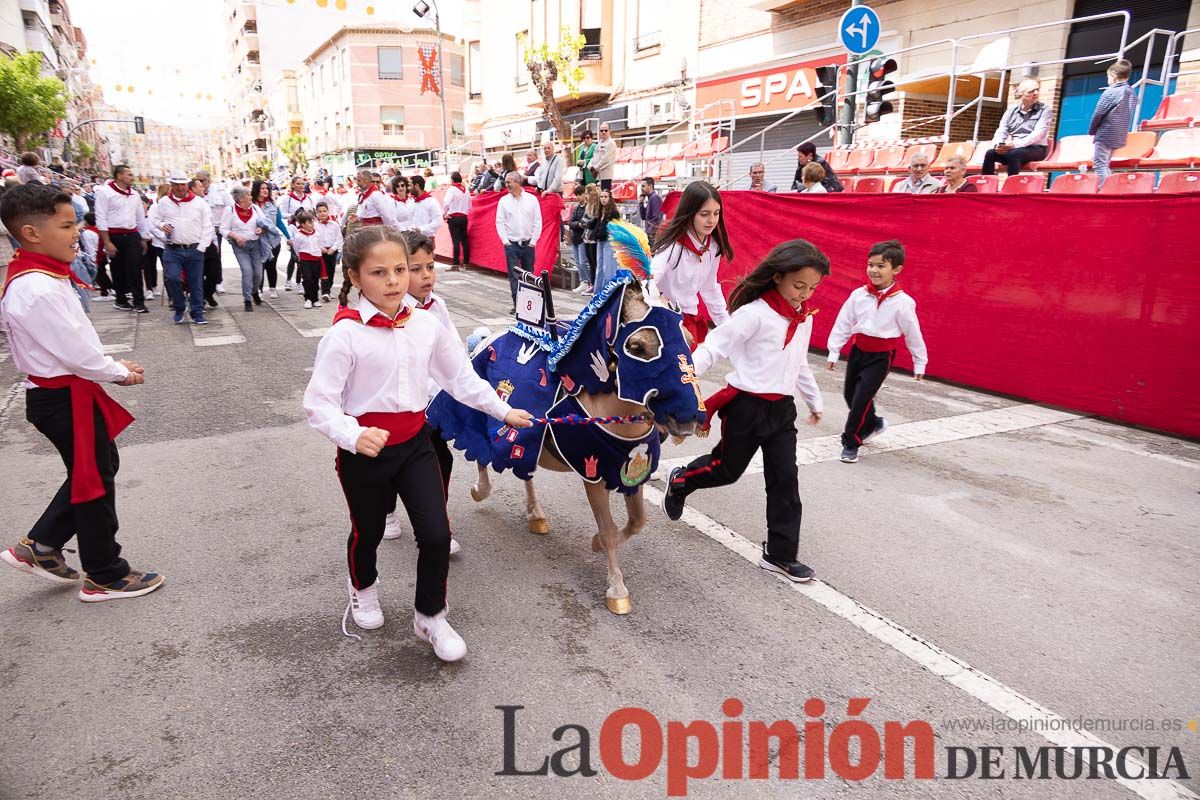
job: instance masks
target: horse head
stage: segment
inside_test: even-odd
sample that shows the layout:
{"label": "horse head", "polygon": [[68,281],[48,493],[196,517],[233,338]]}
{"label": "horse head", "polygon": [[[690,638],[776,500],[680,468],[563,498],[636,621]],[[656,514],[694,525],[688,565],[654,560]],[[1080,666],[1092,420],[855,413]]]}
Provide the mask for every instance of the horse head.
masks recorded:
{"label": "horse head", "polygon": [[682,315],[676,311],[648,303],[639,284],[635,282],[625,286],[619,324],[612,350],[615,367],[617,394],[621,399],[645,406],[653,417],[656,424],[674,436],[689,436],[705,416],[702,396],[691,358],[691,351],[684,332]]}

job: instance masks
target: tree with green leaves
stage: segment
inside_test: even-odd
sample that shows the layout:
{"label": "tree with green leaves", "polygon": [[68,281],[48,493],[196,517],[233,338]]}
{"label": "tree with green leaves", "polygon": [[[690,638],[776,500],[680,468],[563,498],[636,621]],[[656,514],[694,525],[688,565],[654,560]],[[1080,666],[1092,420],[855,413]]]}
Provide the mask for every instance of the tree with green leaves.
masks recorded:
{"label": "tree with green leaves", "polygon": [[246,168],[252,179],[257,180],[269,181],[270,180],[273,167],[272,162],[268,159],[264,158],[256,161],[247,162]]}
{"label": "tree with green leaves", "polygon": [[307,137],[299,134],[293,134],[284,139],[280,144],[280,151],[288,160],[292,175],[304,175],[307,171],[309,162],[305,154],[305,146],[307,142]]}
{"label": "tree with green leaves", "polygon": [[555,84],[561,81],[572,97],[577,97],[584,75],[583,70],[578,63],[579,53],[586,41],[583,36],[574,32],[568,27],[562,28],[557,46],[552,46],[545,42],[536,47],[529,45],[526,39],[521,40],[526,65],[535,88],[540,94],[546,119],[555,130],[561,142],[572,139],[569,125],[565,122],[554,95]]}
{"label": "tree with green leaves", "polygon": [[63,82],[57,77],[41,77],[42,55],[38,52],[26,52],[7,59],[0,56],[0,132],[12,137],[18,151],[30,150],[45,139],[46,132],[65,116],[68,96]]}

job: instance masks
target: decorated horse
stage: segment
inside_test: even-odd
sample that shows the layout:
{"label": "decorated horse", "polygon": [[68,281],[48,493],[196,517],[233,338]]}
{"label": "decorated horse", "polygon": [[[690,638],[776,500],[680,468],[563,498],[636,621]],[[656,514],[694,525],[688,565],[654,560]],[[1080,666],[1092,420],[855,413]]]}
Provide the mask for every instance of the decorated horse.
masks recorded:
{"label": "decorated horse", "polygon": [[[444,392],[437,396],[426,413],[431,424],[478,466],[478,480],[470,494],[479,503],[492,491],[488,467],[499,473],[510,470],[526,484],[526,520],[532,533],[549,533],[549,523],[537,497],[533,479],[536,469],[576,473],[582,480],[598,530],[592,539],[592,551],[606,553],[608,570],[607,606],[614,614],[628,614],[633,606],[617,560],[618,546],[645,526],[643,486],[657,467],[664,435],[689,436],[704,417],[704,406],[679,312],[649,303],[640,284],[650,276],[649,246],[642,230],[614,221],[608,231],[620,267],[573,322],[559,323],[554,337],[549,331],[519,323],[479,344],[472,357],[473,368],[510,404],[530,411],[538,424],[526,429],[512,429],[458,402]],[[619,529],[610,509],[610,493],[624,494],[628,521]]]}

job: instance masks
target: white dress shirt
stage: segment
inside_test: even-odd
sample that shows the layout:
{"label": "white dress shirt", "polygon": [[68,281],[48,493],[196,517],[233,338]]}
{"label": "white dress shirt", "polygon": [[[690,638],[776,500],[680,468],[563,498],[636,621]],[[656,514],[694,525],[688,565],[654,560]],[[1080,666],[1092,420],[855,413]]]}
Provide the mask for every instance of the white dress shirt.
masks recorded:
{"label": "white dress shirt", "polygon": [[313,204],[313,212],[315,216],[317,204],[324,202],[328,208],[331,218],[337,220],[341,215],[342,211],[342,207],[336,195],[330,192],[319,192],[314,190],[310,196]]}
{"label": "white dress shirt", "polygon": [[226,206],[220,226],[220,234],[227,238],[233,233],[247,240],[255,240],[259,239],[258,229],[265,229],[269,226],[258,207],[252,204],[251,209],[252,213],[248,221],[243,222],[236,212],[236,205]]}
{"label": "white dress shirt", "polygon": [[841,307],[827,343],[829,350],[828,362],[835,363],[839,360],[840,351],[853,334],[862,334],[873,337],[886,339],[904,337],[905,343],[913,358],[915,374],[924,374],[928,359],[927,352],[917,317],[915,300],[903,290],[878,303],[876,297],[870,294],[865,286],[861,286],[853,291]]}
{"label": "white dress shirt", "polygon": [[431,378],[458,401],[500,420],[512,409],[474,370],[459,340],[448,336],[435,316],[415,311],[403,328],[372,327],[363,323],[380,312],[363,296],[357,305],[364,322],[342,321],[332,326],[319,343],[313,373],[303,399],[309,424],[341,448],[353,452],[364,428],[355,418],[369,412],[422,412],[428,404]]}
{"label": "white dress shirt", "polygon": [[340,251],[343,244],[343,237],[340,225],[331,218],[328,222],[322,224],[319,220],[315,223],[319,244],[321,248],[331,248],[335,252]]}
{"label": "white dress shirt", "polygon": [[[177,201],[170,195],[166,195],[160,201],[155,215],[157,229],[166,243],[188,245],[195,244],[200,251],[206,250],[214,237],[214,226],[210,207],[204,200],[193,195],[190,201]],[[174,230],[169,234],[165,231],[164,226],[170,224]]]}
{"label": "white dress shirt", "polygon": [[502,244],[528,241],[535,246],[540,237],[542,229],[542,219],[539,201],[533,194],[522,190],[520,197],[514,197],[511,192],[506,192],[499,202],[496,214],[496,228]]}
{"label": "white dress shirt", "polygon": [[162,238],[163,234],[157,227],[157,209],[163,198],[159,198],[153,202],[149,210],[146,214],[146,225],[150,238],[152,244],[161,249],[165,248],[165,240]]}
{"label": "white dress shirt", "polygon": [[149,232],[145,222],[145,214],[143,204],[138,192],[131,190],[127,195],[111,187],[115,183],[111,181],[95,189],[95,211],[98,230],[103,232],[118,229],[138,231],[145,238],[149,238]]}
{"label": "white dress shirt", "polygon": [[443,214],[447,217],[456,214],[468,215],[470,212],[471,202],[471,198],[469,193],[452,184],[446,191],[444,195]]}
{"label": "white dress shirt", "polygon": [[[11,282],[0,300],[0,308],[13,361],[18,370],[28,375],[50,378],[71,374],[99,383],[123,381],[129,374],[129,370],[104,353],[99,337],[81,305],[79,296],[70,280],[40,273],[30,273],[19,276]],[[28,380],[23,384],[27,388],[37,388]]]}
{"label": "white dress shirt", "polygon": [[442,207],[432,194],[426,194],[422,200],[413,202],[413,211],[410,227],[419,231],[432,240],[443,223]]}
{"label": "white dress shirt", "polygon": [[306,233],[296,226],[289,225],[290,242],[297,256],[302,253],[320,258],[322,255],[319,231],[314,227],[313,233]]}
{"label": "white dress shirt", "polygon": [[211,183],[206,194],[205,199],[210,208],[212,218],[217,225],[223,217],[225,209],[233,204],[232,196],[226,187],[223,181]]}
{"label": "white dress shirt", "polygon": [[[653,257],[652,262],[652,298],[656,292],[678,306],[682,312],[694,315],[698,313],[699,307],[698,297],[703,298],[707,309],[714,322],[719,325],[729,319],[726,301],[717,279],[720,262],[720,252],[715,241],[710,240],[709,246],[699,256],[676,242]],[[689,230],[686,235],[699,250],[701,244]]]}
{"label": "white dress shirt", "polygon": [[379,219],[384,224],[399,228],[395,215],[395,204],[392,198],[374,186],[368,193],[360,193],[357,210],[357,216],[360,221],[371,219]]}
{"label": "white dress shirt", "polygon": [[808,348],[813,325],[811,317],[798,325],[790,342],[784,346],[789,321],[760,299],[739,308],[729,320],[712,331],[693,353],[696,376],[702,375],[722,358],[727,358],[734,369],[725,376],[729,385],[741,390],[758,394],[791,394],[798,390],[811,412],[823,411],[823,398],[808,362]]}
{"label": "white dress shirt", "polygon": [[388,198],[391,202],[393,222],[389,223],[403,231],[414,229],[413,221],[414,209],[413,199],[409,197],[402,201],[398,200],[394,195],[389,195]]}
{"label": "white dress shirt", "polygon": [[302,195],[301,199],[297,200],[295,196],[289,192],[280,198],[277,202],[285,223],[289,223],[290,221],[299,210],[305,210],[312,211],[314,203],[310,195]]}

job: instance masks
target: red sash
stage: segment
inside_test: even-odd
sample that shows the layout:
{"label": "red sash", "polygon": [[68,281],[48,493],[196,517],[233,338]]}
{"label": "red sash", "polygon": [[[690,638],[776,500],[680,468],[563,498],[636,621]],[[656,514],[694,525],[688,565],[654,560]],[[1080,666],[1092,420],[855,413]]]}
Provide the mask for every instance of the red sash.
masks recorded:
{"label": "red sash", "polygon": [[355,417],[359,423],[365,427],[375,427],[388,431],[389,437],[385,446],[399,445],[411,439],[420,432],[426,421],[425,411],[412,412],[371,412]]}
{"label": "red sash", "polygon": [[382,217],[360,217],[359,221],[361,225],[379,225],[383,223]]}
{"label": "red sash", "polygon": [[720,410],[740,394],[746,394],[766,400],[773,401],[784,399],[790,395],[771,393],[759,393],[749,392],[728,385],[704,400],[704,406],[707,411],[707,417],[699,429],[705,431],[709,430],[712,421]]}
{"label": "red sash", "polygon": [[138,229],[115,228],[111,227],[105,230],[111,235],[117,235],[138,234]]}
{"label": "red sash", "polygon": [[884,352],[895,350],[901,341],[900,337],[888,338],[881,338],[859,333],[854,335],[852,342],[855,347],[864,352]]}
{"label": "red sash", "polygon": [[692,340],[691,351],[694,352],[696,348],[705,340],[708,332],[708,326],[707,321],[697,315],[685,313],[683,315],[683,323],[685,331],[691,334]]}
{"label": "red sash", "polygon": [[109,440],[113,440],[135,419],[129,412],[109,396],[99,384],[76,375],[71,374],[48,378],[28,375],[30,381],[41,388],[54,389],[68,388],[70,392],[71,410],[73,425],[73,460],[71,476],[71,504],[85,503],[104,496],[106,491],[100,478],[95,456],[95,426],[93,409],[98,409],[104,420]]}
{"label": "red sash", "polygon": [[320,255],[316,255],[304,252],[298,252],[297,256],[300,261],[314,262],[318,263],[322,263],[322,258]]}

